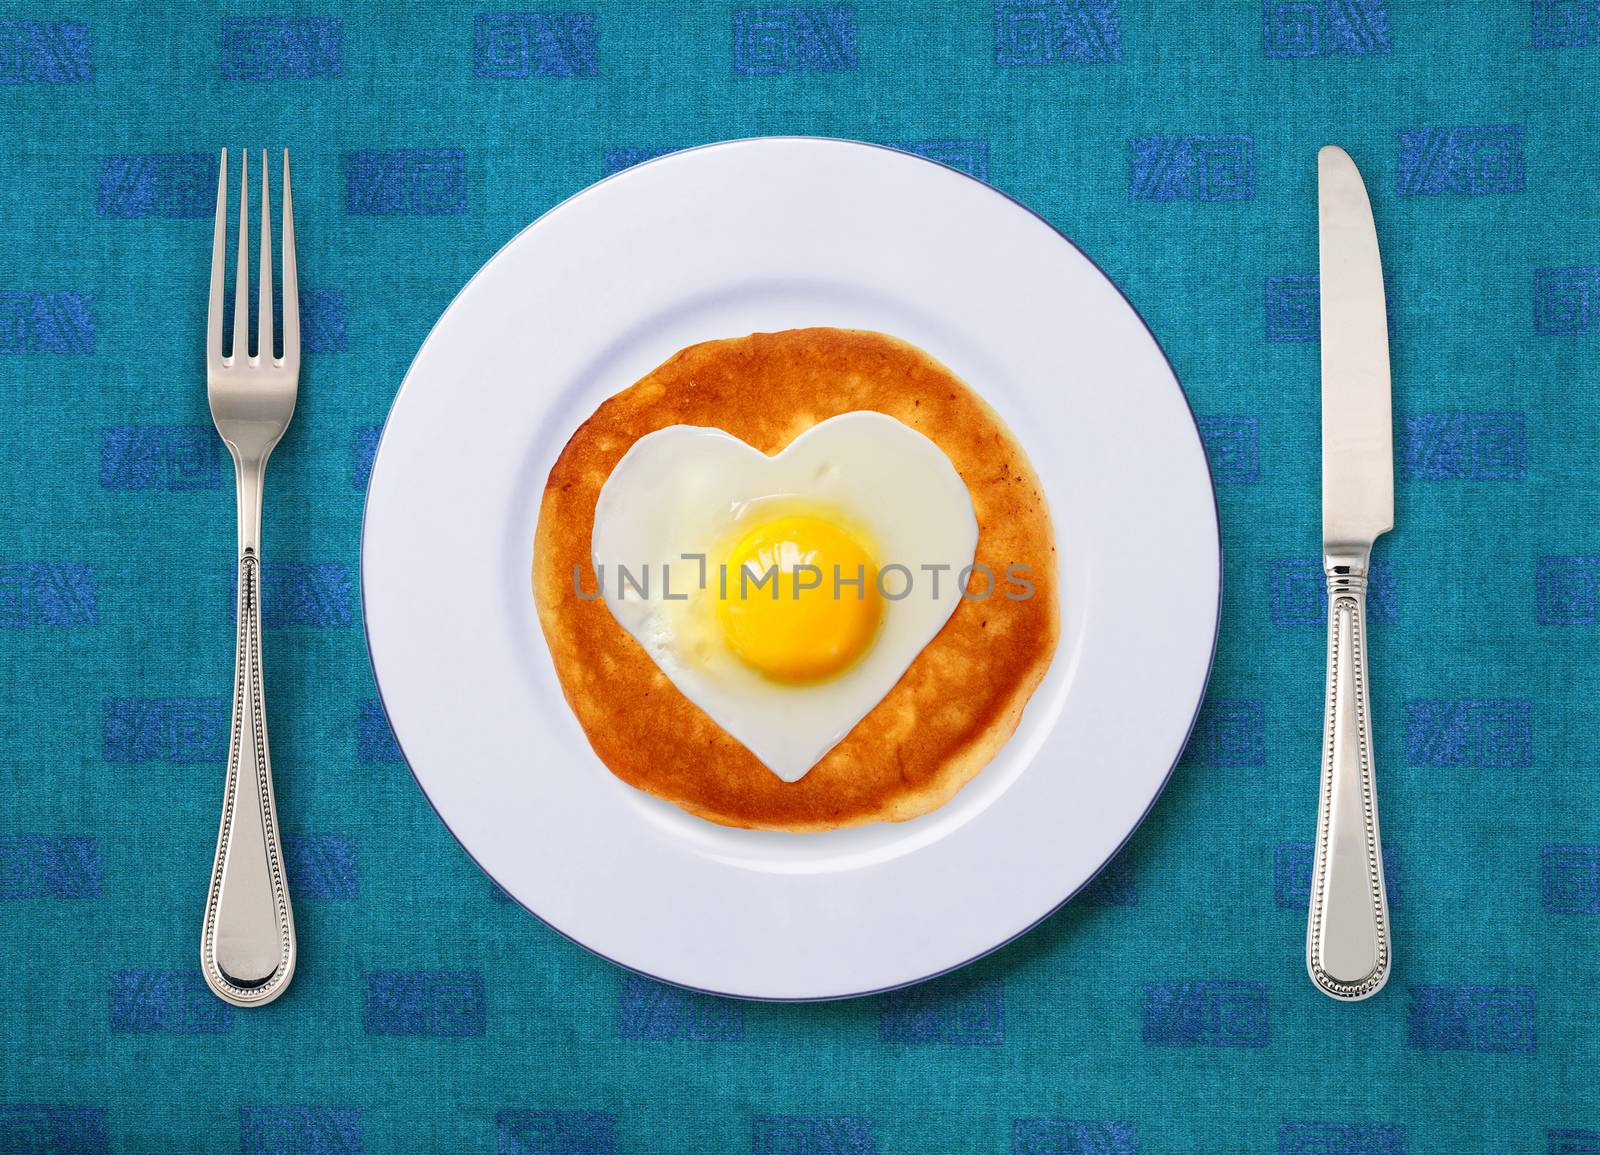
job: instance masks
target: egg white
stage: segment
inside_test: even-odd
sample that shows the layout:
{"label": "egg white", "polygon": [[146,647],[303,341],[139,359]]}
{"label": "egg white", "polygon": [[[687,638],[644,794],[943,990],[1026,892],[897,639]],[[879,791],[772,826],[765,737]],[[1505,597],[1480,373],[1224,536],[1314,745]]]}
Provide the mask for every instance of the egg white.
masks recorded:
{"label": "egg white", "polygon": [[[811,428],[772,458],[720,429],[678,425],[640,437],[617,464],[597,498],[591,553],[609,609],[683,694],[782,780],[798,781],[879,702],[946,622],[961,598],[956,576],[974,560],[978,529],[970,494],[947,456],[928,438],[885,414],[863,411],[836,416]],[[911,592],[899,600],[885,599],[877,639],[858,661],[831,679],[807,684],[779,683],[747,665],[726,647],[715,622],[719,569],[731,544],[757,523],[789,512],[814,512],[861,536],[880,568],[897,563],[910,571]],[[648,598],[630,584],[619,589],[619,566],[637,578],[649,572]],[[885,576],[885,588],[894,595],[907,581],[894,571]],[[705,554],[705,589],[700,589],[701,563],[682,555]]]}

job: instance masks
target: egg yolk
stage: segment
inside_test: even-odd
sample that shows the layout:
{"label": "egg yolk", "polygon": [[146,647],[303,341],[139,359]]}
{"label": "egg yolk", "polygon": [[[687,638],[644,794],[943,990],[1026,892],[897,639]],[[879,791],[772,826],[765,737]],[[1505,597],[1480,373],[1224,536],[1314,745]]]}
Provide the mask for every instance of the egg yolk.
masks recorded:
{"label": "egg yolk", "polygon": [[718,616],[726,644],[740,659],[772,679],[787,682],[810,682],[830,677],[852,664],[872,645],[882,612],[875,562],[866,548],[854,537],[830,521],[817,516],[784,516],[758,524],[736,543],[726,558],[726,588],[719,591]]}

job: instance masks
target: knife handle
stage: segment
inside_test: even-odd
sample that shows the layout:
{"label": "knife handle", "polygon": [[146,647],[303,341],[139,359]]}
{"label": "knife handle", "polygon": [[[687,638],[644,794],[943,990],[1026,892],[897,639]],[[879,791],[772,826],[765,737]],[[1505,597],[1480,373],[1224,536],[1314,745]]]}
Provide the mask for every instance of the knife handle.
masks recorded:
{"label": "knife handle", "polygon": [[1307,937],[1307,968],[1313,983],[1328,996],[1345,1001],[1363,1000],[1380,991],[1390,975],[1391,944],[1378,818],[1368,688],[1366,625],[1366,558],[1327,558],[1329,598],[1325,741]]}

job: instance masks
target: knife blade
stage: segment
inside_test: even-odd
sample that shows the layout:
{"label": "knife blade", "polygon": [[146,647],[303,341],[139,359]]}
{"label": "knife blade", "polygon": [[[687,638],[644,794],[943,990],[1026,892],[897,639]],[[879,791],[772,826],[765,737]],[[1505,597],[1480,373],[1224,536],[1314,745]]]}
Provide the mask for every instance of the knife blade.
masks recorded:
{"label": "knife blade", "polygon": [[1323,759],[1306,950],[1307,971],[1317,987],[1331,997],[1350,1002],[1375,995],[1389,978],[1392,954],[1379,829],[1370,714],[1365,602],[1370,555],[1375,538],[1392,528],[1394,511],[1391,391],[1386,307],[1379,250],[1369,197],[1355,163],[1341,148],[1326,145],[1318,155],[1322,389],[1322,449],[1324,562],[1329,586],[1328,648]]}
{"label": "knife blade", "polygon": [[1325,146],[1318,154],[1323,461],[1323,526],[1325,551],[1369,550],[1377,536],[1392,529],[1394,508],[1391,392],[1386,303],[1376,231],[1366,187],[1353,160],[1338,146]]}

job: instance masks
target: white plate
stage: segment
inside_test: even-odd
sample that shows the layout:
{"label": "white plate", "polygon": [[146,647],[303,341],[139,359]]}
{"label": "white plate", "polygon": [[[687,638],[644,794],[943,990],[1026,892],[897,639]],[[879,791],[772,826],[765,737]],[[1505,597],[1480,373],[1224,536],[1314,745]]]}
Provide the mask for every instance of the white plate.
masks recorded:
{"label": "white plate", "polygon": [[[379,692],[409,766],[450,831],[507,892],[557,930],[606,958],[677,984],[746,998],[813,999],[876,992],[960,966],[1024,932],[1088,882],[1124,842],[1156,799],[1187,739],[1209,672],[1218,622],[1220,551],[1214,494],[1194,419],[1164,354],[1131,305],[1093,263],[1044,221],[983,183],[931,162],[880,147],[824,139],[786,138],[731,142],[670,155],[609,178],[546,213],[488,262],[447,309],[418,354],[390,412],[372,473],[362,540],[363,607]],[[703,340],[813,324],[882,330],[921,346],[984,394],[1021,438],[1047,489],[1062,565],[1063,641],[1013,740],[950,804],[916,821],[803,836],[732,830],[705,823],[622,784],[599,763],[563,701],[529,590],[532,539],[543,482],[565,440],[595,407],[682,347]]]}

